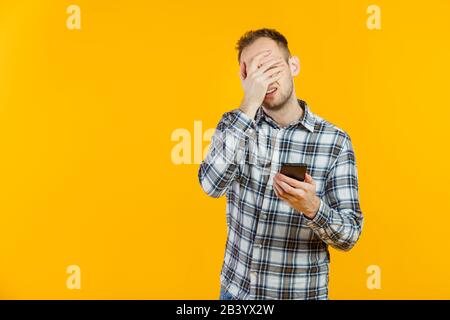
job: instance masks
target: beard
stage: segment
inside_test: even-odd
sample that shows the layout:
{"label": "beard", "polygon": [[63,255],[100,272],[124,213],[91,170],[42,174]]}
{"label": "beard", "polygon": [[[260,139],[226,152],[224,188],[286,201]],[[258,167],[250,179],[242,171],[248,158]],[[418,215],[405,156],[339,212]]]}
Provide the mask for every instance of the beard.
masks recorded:
{"label": "beard", "polygon": [[277,91],[274,97],[270,98],[265,98],[262,105],[267,109],[270,110],[276,111],[281,109],[286,105],[290,98],[293,92],[293,85],[292,82],[284,93],[280,86],[277,90]]}

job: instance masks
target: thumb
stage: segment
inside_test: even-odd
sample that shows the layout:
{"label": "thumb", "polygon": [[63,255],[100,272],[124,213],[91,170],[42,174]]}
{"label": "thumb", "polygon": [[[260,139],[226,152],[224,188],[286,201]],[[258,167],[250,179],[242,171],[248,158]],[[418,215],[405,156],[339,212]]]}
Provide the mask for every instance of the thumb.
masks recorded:
{"label": "thumb", "polygon": [[305,182],[308,183],[315,185],[315,181],[313,180],[312,176],[307,173],[305,173]]}

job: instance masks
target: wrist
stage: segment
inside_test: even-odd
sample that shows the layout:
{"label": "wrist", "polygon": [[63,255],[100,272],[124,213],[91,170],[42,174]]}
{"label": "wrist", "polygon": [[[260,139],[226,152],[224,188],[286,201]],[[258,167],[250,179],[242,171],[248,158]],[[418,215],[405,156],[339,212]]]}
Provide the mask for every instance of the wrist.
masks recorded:
{"label": "wrist", "polygon": [[255,104],[250,104],[242,103],[239,108],[239,109],[252,119],[254,119],[257,110],[259,106],[253,105]]}
{"label": "wrist", "polygon": [[318,212],[320,208],[321,199],[317,196],[315,196],[313,200],[313,207],[311,211],[303,213],[310,219],[314,219],[314,218]]}

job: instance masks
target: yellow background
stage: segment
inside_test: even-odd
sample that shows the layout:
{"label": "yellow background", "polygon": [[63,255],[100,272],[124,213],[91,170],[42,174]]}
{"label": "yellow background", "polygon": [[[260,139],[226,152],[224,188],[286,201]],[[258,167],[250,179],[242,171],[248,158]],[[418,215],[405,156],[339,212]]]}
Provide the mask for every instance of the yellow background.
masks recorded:
{"label": "yellow background", "polygon": [[[139,299],[218,299],[219,277],[226,236],[225,199],[207,198],[197,180],[198,163],[175,165],[171,158],[173,130],[184,128],[194,134],[194,120],[203,120],[203,130],[214,127],[223,113],[238,106],[242,93],[234,45],[244,31],[265,27],[275,28],[287,37],[292,53],[301,59],[301,71],[295,82],[298,97],[307,101],[312,111],[346,130],[352,136],[359,173],[360,196],[365,222],[361,239],[350,253],[331,250],[330,299],[450,298],[449,177],[449,146],[450,2],[445,0],[415,1],[175,1],[2,1],[0,10],[0,299],[54,298],[61,299],[102,298]],[[380,5],[382,30],[368,30],[366,8],[371,4]],[[81,30],[68,30],[66,7],[73,3],[81,7]],[[81,267],[81,290],[68,290],[66,266],[74,264]],[[368,265],[381,267],[381,290],[369,290],[366,285]]]}

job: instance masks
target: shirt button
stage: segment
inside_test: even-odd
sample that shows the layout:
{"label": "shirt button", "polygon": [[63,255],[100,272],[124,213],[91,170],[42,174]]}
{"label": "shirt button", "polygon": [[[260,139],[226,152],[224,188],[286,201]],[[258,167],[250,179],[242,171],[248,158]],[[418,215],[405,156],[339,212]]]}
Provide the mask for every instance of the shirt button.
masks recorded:
{"label": "shirt button", "polygon": [[262,247],[262,245],[260,244],[256,244],[256,247],[259,249],[263,248]]}
{"label": "shirt button", "polygon": [[262,219],[266,219],[267,218],[267,214],[262,214],[261,217]]}

